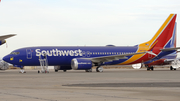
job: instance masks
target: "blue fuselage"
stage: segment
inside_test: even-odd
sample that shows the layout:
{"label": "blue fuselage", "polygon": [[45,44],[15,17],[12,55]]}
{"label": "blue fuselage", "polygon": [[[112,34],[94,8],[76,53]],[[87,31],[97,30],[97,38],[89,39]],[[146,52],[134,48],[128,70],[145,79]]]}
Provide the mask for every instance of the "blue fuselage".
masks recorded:
{"label": "blue fuselage", "polygon": [[[3,60],[15,65],[28,66],[38,66],[40,65],[39,60],[39,58],[43,58],[44,54],[48,55],[47,56],[48,61],[48,65],[54,66],[57,65],[71,65],[71,60],[74,58],[90,58],[104,56],[117,55],[130,53],[134,53],[136,52],[138,48],[137,46],[129,47],[121,47],[108,46],[104,47],[32,47],[22,48],[14,51],[10,54],[4,57]],[[127,59],[122,59],[110,62],[103,63],[105,64],[103,65],[110,64],[118,64],[123,62],[129,59],[132,56],[127,56]]]}

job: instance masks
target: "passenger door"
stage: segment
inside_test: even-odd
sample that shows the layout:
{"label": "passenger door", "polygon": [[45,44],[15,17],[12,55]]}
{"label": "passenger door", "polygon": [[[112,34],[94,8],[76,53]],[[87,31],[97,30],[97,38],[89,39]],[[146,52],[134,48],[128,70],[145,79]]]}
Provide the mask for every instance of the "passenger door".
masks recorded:
{"label": "passenger door", "polygon": [[31,49],[26,49],[27,59],[32,59],[32,53]]}

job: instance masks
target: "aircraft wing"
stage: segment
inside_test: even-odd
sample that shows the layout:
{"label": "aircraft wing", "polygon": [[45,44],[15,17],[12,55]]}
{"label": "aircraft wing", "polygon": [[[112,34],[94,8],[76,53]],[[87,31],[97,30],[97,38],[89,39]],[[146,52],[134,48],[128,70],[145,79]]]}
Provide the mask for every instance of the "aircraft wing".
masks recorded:
{"label": "aircraft wing", "polygon": [[147,53],[155,55],[151,52],[149,51],[147,51],[145,52],[131,53],[127,54],[115,55],[105,56],[90,58],[86,58],[84,59],[88,59],[92,61],[93,62],[97,63],[98,61],[98,63],[101,62],[109,62],[115,60],[123,59],[127,59],[128,57],[126,56],[129,56],[134,55]]}
{"label": "aircraft wing", "polygon": [[0,36],[0,41],[11,37],[17,35],[15,34],[8,34],[10,35],[6,35]]}
{"label": "aircraft wing", "polygon": [[162,51],[169,51],[176,50],[180,49],[180,47],[175,47],[177,48],[171,48],[159,49]]}

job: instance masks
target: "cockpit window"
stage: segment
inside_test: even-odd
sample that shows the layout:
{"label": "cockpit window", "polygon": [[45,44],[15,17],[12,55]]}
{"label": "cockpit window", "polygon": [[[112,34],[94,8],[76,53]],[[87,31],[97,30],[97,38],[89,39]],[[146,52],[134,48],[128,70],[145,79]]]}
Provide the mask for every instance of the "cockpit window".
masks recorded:
{"label": "cockpit window", "polygon": [[12,52],[9,54],[12,54],[17,55],[21,53],[19,52]]}

